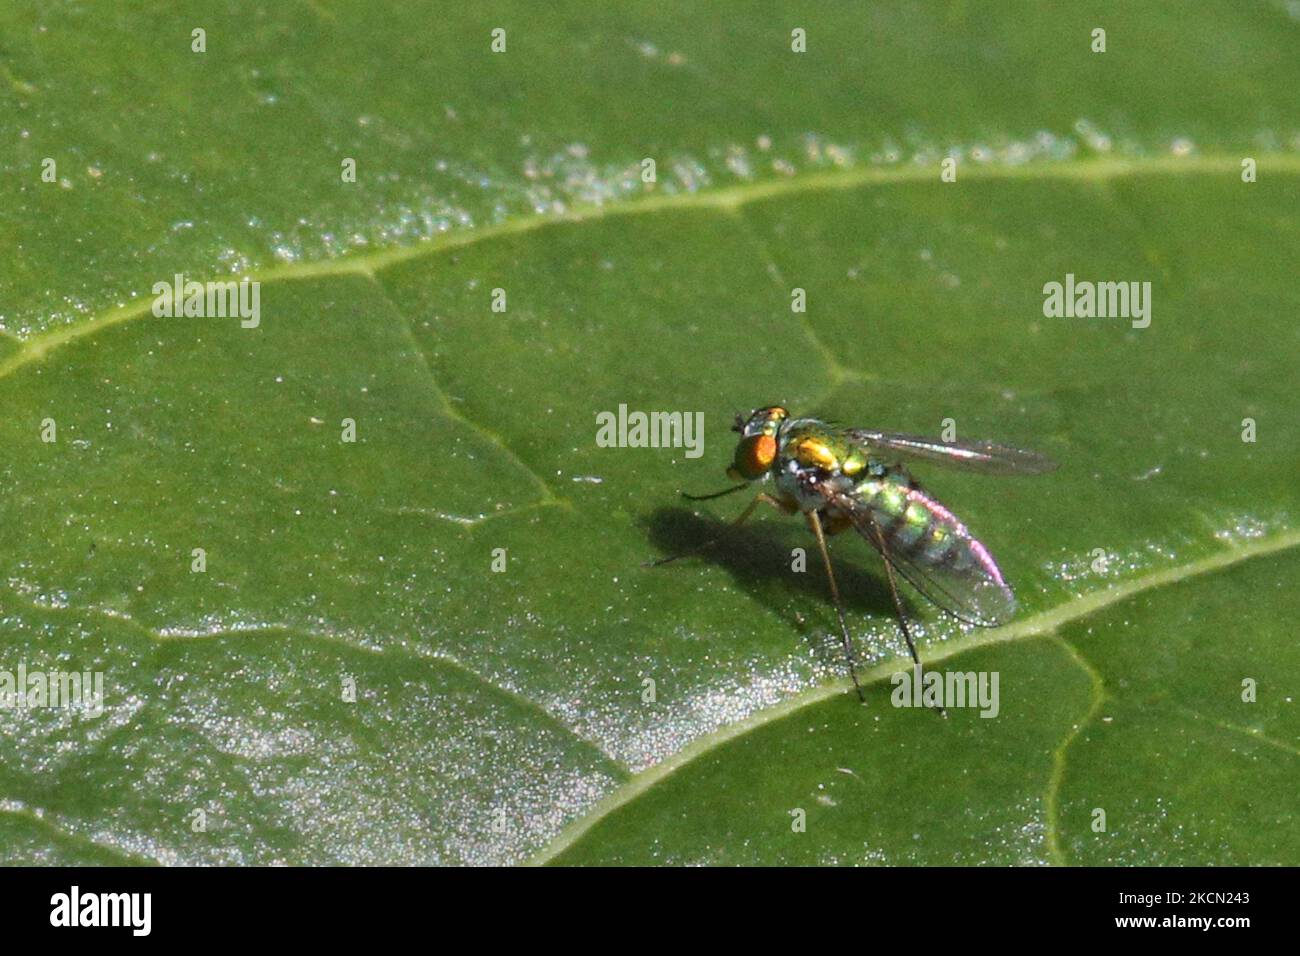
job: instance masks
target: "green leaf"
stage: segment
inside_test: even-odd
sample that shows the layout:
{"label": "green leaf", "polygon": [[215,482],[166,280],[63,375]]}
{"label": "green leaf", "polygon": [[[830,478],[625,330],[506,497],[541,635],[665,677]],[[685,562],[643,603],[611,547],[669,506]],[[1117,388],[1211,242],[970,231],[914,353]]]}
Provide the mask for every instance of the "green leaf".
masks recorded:
{"label": "green leaf", "polygon": [[[0,709],[0,858],[9,863],[495,863],[500,862],[1295,863],[1296,679],[1294,570],[1300,424],[1293,413],[1300,139],[1291,111],[1298,24],[1284,3],[1126,4],[671,5],[479,4],[454,12],[340,2],[223,10],[164,3],[142,10],[12,5],[0,13],[0,238],[0,403],[0,670],[103,672],[106,710]],[[867,708],[850,693],[823,577],[791,571],[792,549],[812,547],[800,522],[773,514],[726,531],[742,499],[686,507],[675,493],[724,488],[732,413],[775,401],[850,424],[1002,441],[1042,450],[1063,465],[1049,476],[1011,480],[918,468],[917,473],[996,553],[1024,608],[1006,628],[969,631],[910,596],[923,656],[934,669],[999,673],[999,716],[890,707],[891,677],[906,661],[877,559],[862,540],[831,541],[869,687]],[[179,273],[200,281],[250,276],[262,282],[258,327],[230,318],[154,318],[151,289]],[[1151,283],[1152,324],[1044,316],[1043,285],[1066,277]],[[620,408],[704,413],[704,451],[597,447],[596,414]],[[703,557],[650,570],[641,563],[721,536]],[[939,159],[959,156],[957,182],[940,182]],[[808,53],[790,52],[791,28],[808,30]],[[489,52],[492,28],[507,29],[507,52]],[[1107,28],[1108,52],[1090,52],[1095,26]],[[793,288],[807,290],[808,313],[791,313]],[[1258,182],[1241,181],[1242,158],[1257,160]]]}
{"label": "green leaf", "polygon": [[[1077,865],[1290,864],[1298,845],[1288,821],[1294,807],[1295,725],[1292,689],[1300,675],[1300,653],[1285,639],[1300,602],[1289,587],[1300,562],[1292,549],[1300,536],[1285,539],[1140,579],[1109,594],[1044,613],[994,634],[955,641],[926,661],[939,671],[999,673],[1000,707],[985,721],[978,710],[951,710],[946,720],[928,711],[888,706],[896,684],[873,689],[867,709],[849,695],[818,687],[697,744],[619,790],[555,844],[555,857],[565,863],[829,864],[850,863],[1015,865],[1070,862]],[[1258,703],[1242,703],[1242,675],[1260,684]],[[898,665],[887,665],[871,675],[884,683]]]}

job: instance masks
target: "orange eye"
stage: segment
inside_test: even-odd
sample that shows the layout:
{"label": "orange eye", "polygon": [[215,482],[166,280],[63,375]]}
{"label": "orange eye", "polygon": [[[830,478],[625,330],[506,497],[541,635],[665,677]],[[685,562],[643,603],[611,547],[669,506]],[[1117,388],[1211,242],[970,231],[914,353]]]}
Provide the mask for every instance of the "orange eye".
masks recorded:
{"label": "orange eye", "polygon": [[735,469],[747,480],[753,480],[761,476],[769,469],[776,457],[777,445],[775,438],[769,435],[757,435],[742,440],[737,448],[735,459]]}

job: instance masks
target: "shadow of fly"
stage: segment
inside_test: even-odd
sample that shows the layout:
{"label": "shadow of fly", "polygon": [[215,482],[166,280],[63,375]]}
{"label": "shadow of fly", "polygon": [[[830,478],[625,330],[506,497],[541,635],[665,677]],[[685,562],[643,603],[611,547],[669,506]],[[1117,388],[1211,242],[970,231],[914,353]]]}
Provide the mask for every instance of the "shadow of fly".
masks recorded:
{"label": "shadow of fly", "polygon": [[[896,582],[901,577],[933,604],[964,623],[989,627],[1003,623],[1015,612],[1016,599],[989,551],[950,510],[920,486],[907,470],[906,463],[919,460],[992,475],[1031,475],[1054,470],[1056,463],[1034,452],[981,441],[963,443],[864,429],[844,429],[813,418],[791,418],[786,408],[771,406],[755,410],[747,420],[738,414],[733,429],[741,435],[728,476],[741,483],[710,495],[682,495],[690,501],[711,500],[771,481],[771,491],[760,490],[732,524],[741,526],[762,503],[788,514],[802,514],[818,545],[837,614],[850,676],[860,699],[866,701],[857,675],[854,651],[826,541],[827,537],[851,528],[865,538],[882,557],[901,632],[914,664],[920,664]],[[691,550],[647,563],[652,568],[706,550],[718,542],[715,538]]]}

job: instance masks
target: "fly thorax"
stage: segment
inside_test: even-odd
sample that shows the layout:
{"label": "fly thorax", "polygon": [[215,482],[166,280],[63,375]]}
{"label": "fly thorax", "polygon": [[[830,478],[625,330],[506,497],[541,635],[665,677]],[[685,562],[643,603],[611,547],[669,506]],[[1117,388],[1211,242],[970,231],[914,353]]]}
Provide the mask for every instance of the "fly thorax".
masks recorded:
{"label": "fly thorax", "polygon": [[806,469],[802,468],[794,458],[782,460],[781,466],[775,477],[775,484],[782,496],[796,502],[801,511],[813,510],[813,491],[809,483],[809,476]]}
{"label": "fly thorax", "polygon": [[777,488],[788,498],[793,499],[804,512],[824,509],[829,499],[853,491],[854,481],[839,471],[831,471],[802,465],[797,458],[788,458],[782,462],[782,466],[776,475]]}

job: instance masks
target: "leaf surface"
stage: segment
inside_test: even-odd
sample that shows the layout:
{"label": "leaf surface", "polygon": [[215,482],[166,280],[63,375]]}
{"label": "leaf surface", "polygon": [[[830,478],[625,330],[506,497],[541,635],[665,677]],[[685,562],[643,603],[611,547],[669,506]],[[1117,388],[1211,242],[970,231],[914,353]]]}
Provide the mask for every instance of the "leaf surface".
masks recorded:
{"label": "leaf surface", "polygon": [[[0,840],[5,862],[358,863],[648,862],[1296,863],[1295,596],[1297,421],[1294,254],[1300,236],[1297,23],[1285,4],[1090,4],[715,5],[476,4],[454,11],[318,2],[252,10],[168,3],[111,10],[70,4],[11,5],[0,13],[0,356],[0,668],[103,672],[106,710],[0,709]],[[969,632],[912,599],[925,659],[942,668],[1000,673],[1000,716],[891,708],[889,677],[905,660],[878,565],[864,541],[832,543],[871,685],[867,709],[850,697],[819,567],[792,573],[792,549],[812,546],[798,522],[765,514],[701,558],[647,571],[642,562],[707,540],[743,504],[733,497],[690,509],[674,496],[723,487],[732,412],[774,402],[862,427],[1008,442],[1053,456],[1059,472],[1020,480],[916,469],[997,555],[1024,608],[1005,629]],[[151,289],[174,277],[261,280],[260,320],[153,317]],[[1151,282],[1152,322],[1045,317],[1042,286],[1066,278]],[[704,413],[703,451],[596,447],[596,414],[620,408]],[[939,158],[959,156],[957,183],[939,181]],[[792,27],[809,30],[809,53],[790,53]],[[1108,53],[1088,49],[1097,23],[1108,28]],[[1258,160],[1259,182],[1241,182],[1244,156]],[[507,53],[488,49],[496,26],[507,29]],[[808,312],[791,312],[793,288],[807,290]]]}

